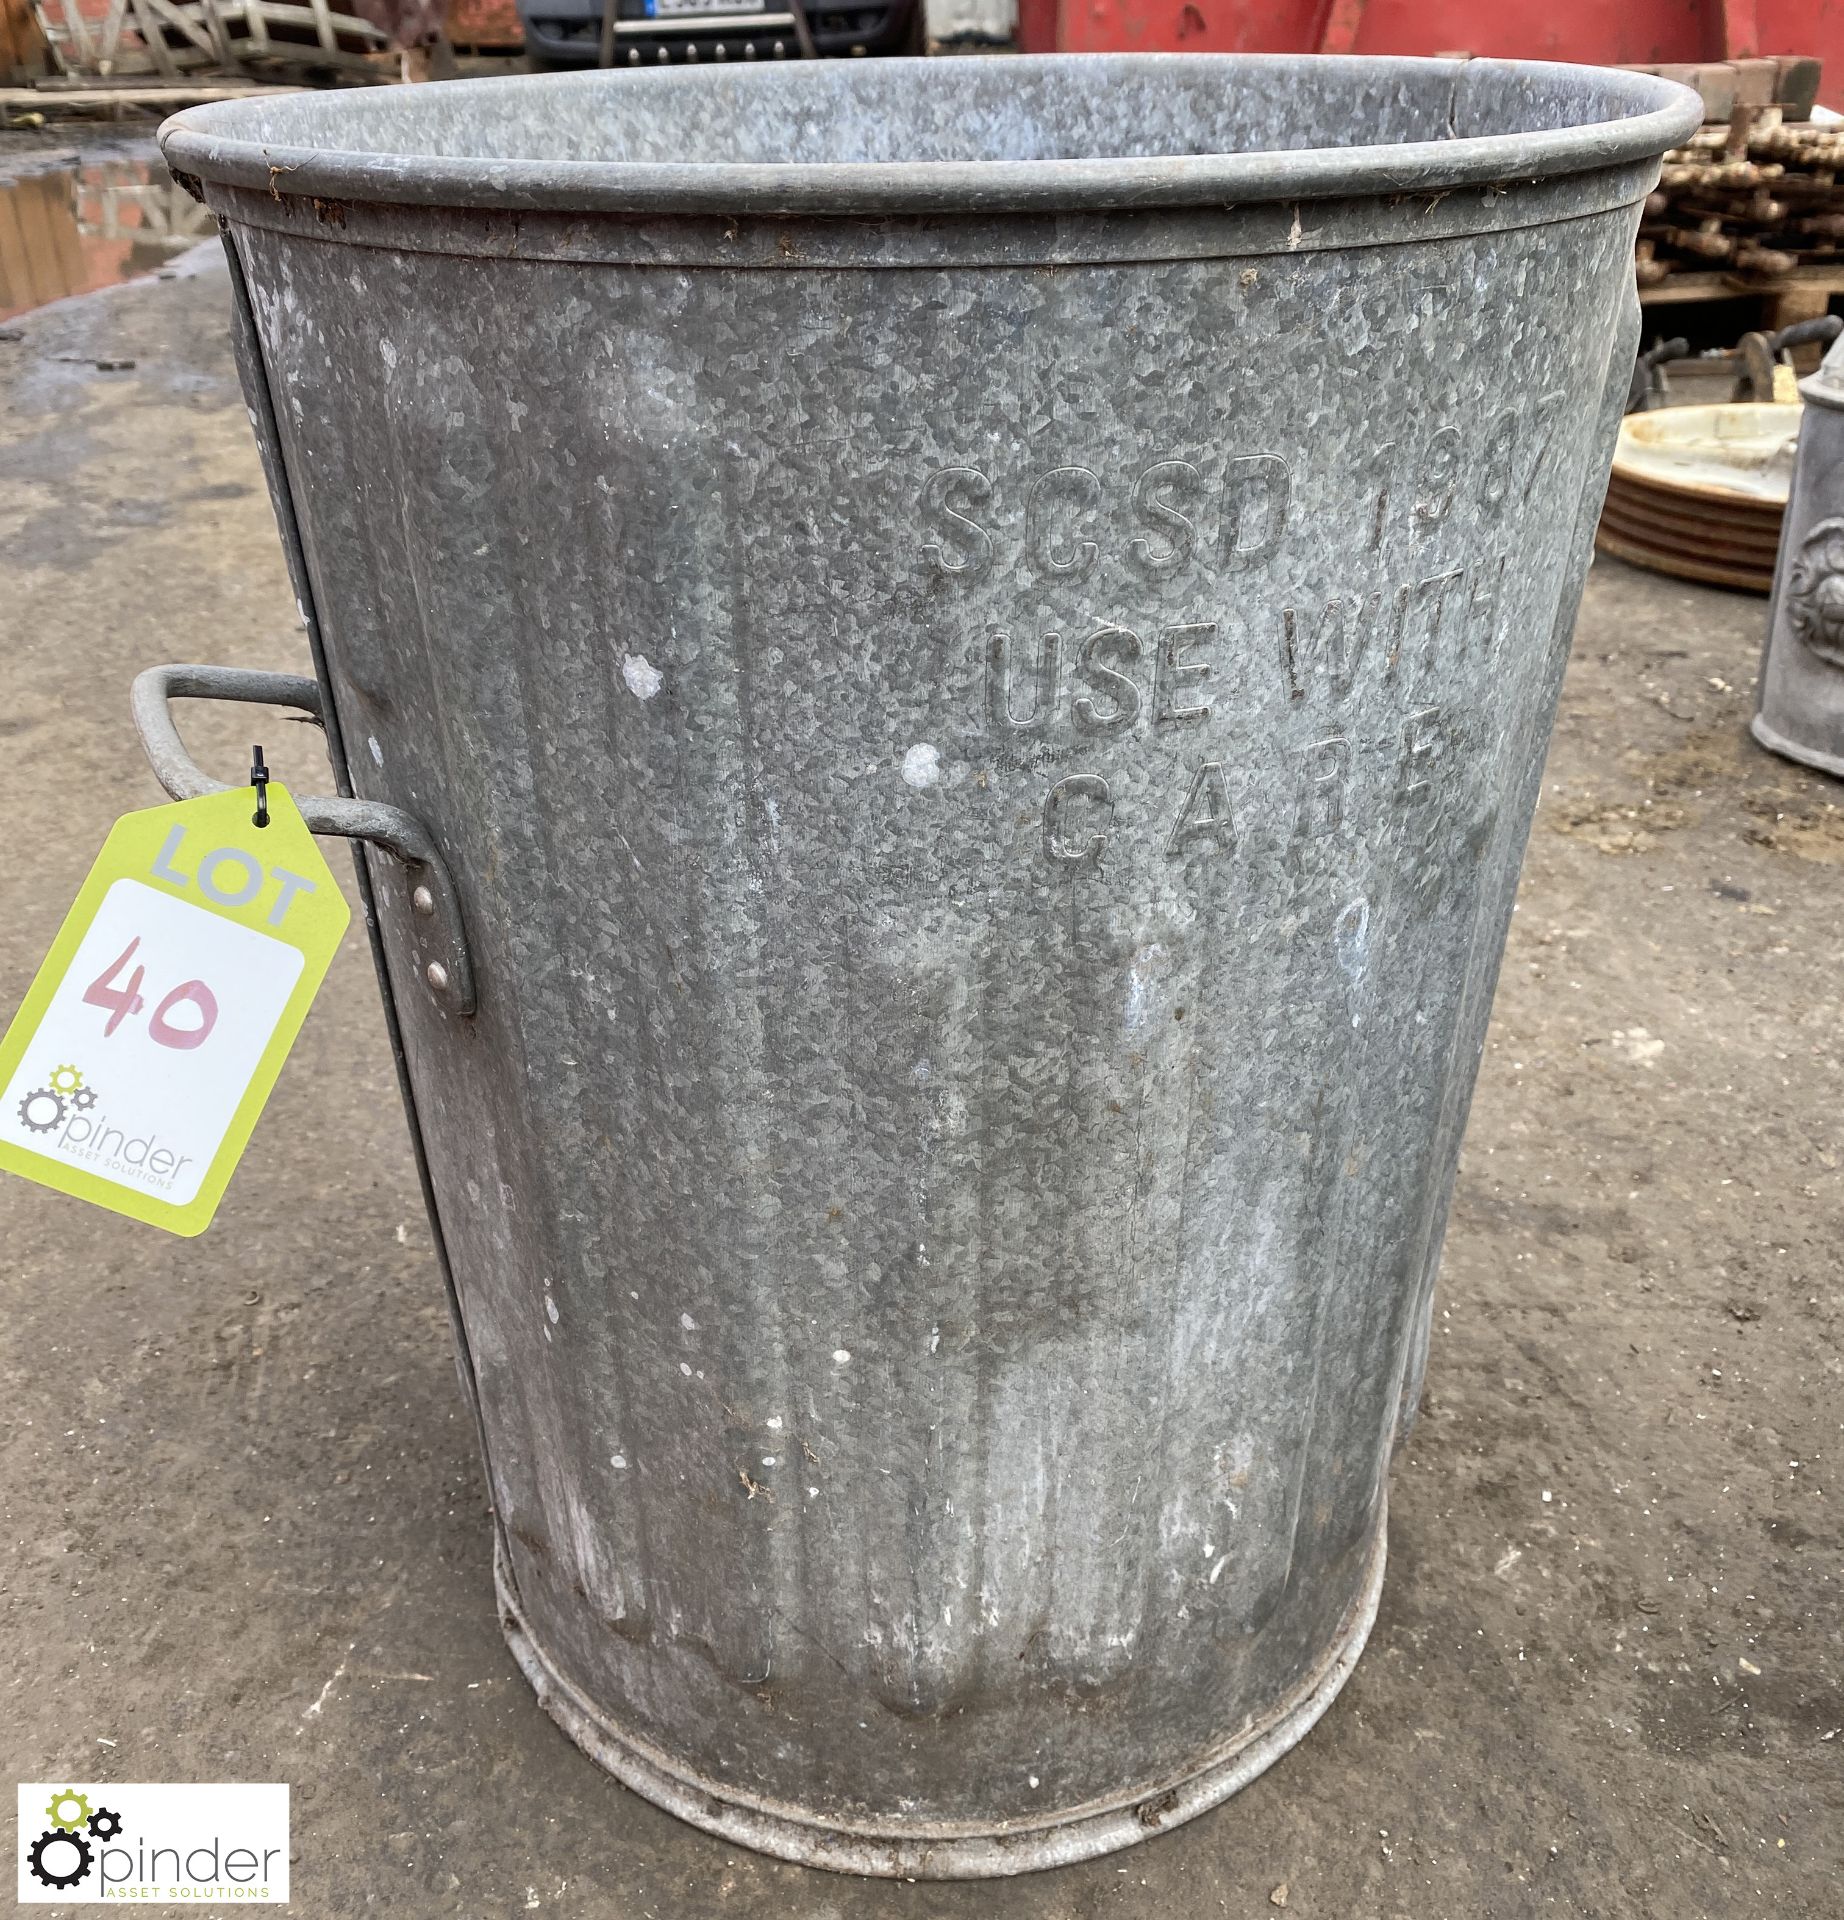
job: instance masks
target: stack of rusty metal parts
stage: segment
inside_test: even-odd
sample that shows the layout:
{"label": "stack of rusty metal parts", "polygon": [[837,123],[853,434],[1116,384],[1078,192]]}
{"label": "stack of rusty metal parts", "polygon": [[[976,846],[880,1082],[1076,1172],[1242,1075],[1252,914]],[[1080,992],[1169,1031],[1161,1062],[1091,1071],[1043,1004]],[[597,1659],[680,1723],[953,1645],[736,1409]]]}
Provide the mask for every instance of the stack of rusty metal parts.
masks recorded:
{"label": "stack of rusty metal parts", "polygon": [[1813,267],[1837,272],[1844,291],[1844,188],[1837,176],[1844,159],[1844,125],[1811,122],[1821,71],[1818,59],[1781,57],[1703,66],[1647,68],[1696,87],[1705,100],[1706,122],[1688,144],[1665,155],[1659,186],[1647,200],[1637,246],[1637,278],[1641,289],[1656,289],[1675,276],[1715,274],[1738,288],[1759,287]]}

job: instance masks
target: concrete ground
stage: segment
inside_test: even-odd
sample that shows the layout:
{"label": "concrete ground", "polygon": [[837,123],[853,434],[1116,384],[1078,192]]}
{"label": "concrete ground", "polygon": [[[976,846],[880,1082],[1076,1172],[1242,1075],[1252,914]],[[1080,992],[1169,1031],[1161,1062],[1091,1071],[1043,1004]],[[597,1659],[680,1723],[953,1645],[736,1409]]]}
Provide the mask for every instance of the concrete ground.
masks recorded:
{"label": "concrete ground", "polygon": [[[591,1920],[965,1920],[1287,1913],[1322,1920],[1493,1920],[1514,1915],[1835,1917],[1844,1907],[1844,1585],[1839,1136],[1844,790],[1764,756],[1744,735],[1764,604],[1599,564],[1593,572],[1475,1111],[1448,1245],[1427,1409],[1394,1472],[1389,1582],[1374,1637],[1346,1691],[1301,1748],[1223,1809],[1120,1857],[995,1886],[859,1883],[772,1863],[688,1829],[601,1776],[542,1715],[499,1638],[488,1573],[488,1521],[366,951],[350,936],[212,1232],[181,1242],[15,1180],[0,1181],[0,1645],[0,1773],[14,1778],[279,1779],[294,1783],[296,1910],[316,1916],[554,1913]],[[132,673],[169,657],[299,668],[305,656],[227,347],[225,281],[212,272],[99,295],[29,317],[0,349],[0,800],[8,874],[0,925],[0,1011],[15,1006],[112,819],[158,799],[126,718]],[[246,765],[249,719],[201,708],[187,724],[199,757],[225,771]],[[259,736],[300,786],[323,778],[317,738],[277,721]]]}

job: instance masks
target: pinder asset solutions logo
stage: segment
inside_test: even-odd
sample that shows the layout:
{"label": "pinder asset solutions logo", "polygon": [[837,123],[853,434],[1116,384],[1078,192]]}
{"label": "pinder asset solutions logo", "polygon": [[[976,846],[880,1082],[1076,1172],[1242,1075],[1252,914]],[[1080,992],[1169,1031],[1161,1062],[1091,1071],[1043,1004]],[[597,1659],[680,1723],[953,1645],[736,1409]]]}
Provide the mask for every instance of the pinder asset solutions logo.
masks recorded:
{"label": "pinder asset solutions logo", "polygon": [[78,1067],[69,1063],[52,1066],[39,1086],[30,1089],[17,1101],[15,1111],[19,1125],[27,1135],[45,1136],[46,1148],[56,1147],[68,1161],[93,1165],[107,1176],[123,1182],[137,1182],[154,1190],[169,1188],[186,1157],[163,1145],[155,1132],[138,1137],[112,1122],[107,1112],[97,1112],[98,1090]]}
{"label": "pinder asset solutions logo", "polygon": [[284,1784],[227,1783],[207,1784],[162,1783],[87,1785],[28,1783],[18,1786],[19,1900],[21,1904],[74,1904],[133,1899],[144,1903],[286,1904],[289,1897],[288,1787]]}

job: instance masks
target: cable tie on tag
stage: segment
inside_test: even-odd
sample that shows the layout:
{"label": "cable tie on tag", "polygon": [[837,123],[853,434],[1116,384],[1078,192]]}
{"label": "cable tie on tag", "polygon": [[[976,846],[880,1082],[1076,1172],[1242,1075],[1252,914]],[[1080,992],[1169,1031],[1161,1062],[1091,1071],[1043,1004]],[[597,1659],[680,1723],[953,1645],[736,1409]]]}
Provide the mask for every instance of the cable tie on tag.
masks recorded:
{"label": "cable tie on tag", "polygon": [[256,828],[266,828],[270,822],[267,794],[267,787],[270,775],[265,763],[263,748],[256,744],[252,750],[252,764],[250,770],[250,780],[255,792],[256,802],[253,823]]}

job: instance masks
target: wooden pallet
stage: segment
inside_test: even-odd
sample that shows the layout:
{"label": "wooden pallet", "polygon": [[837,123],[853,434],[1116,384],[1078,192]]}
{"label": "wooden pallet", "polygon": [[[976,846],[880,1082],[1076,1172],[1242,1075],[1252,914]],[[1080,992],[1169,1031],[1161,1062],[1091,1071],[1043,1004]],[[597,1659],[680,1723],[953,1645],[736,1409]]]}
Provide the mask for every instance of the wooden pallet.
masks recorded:
{"label": "wooden pallet", "polygon": [[293,86],[211,81],[208,77],[196,83],[182,82],[159,86],[131,85],[0,87],[0,130],[16,124],[33,125],[68,114],[87,117],[163,116],[180,108],[222,100],[285,95],[302,90]]}
{"label": "wooden pallet", "polygon": [[1717,271],[1674,273],[1655,285],[1639,288],[1641,307],[1648,310],[1664,306],[1752,298],[1765,302],[1764,331],[1777,331],[1796,322],[1826,314],[1833,295],[1844,295],[1844,261],[1832,264],[1795,267],[1790,273],[1765,280]]}
{"label": "wooden pallet", "polygon": [[354,79],[393,77],[380,69],[378,56],[388,50],[386,35],[368,21],[334,10],[326,0],[109,0],[100,16],[82,0],[36,0],[37,20],[63,73],[86,83],[135,75],[174,81],[202,69],[235,76],[268,71],[336,70]]}

